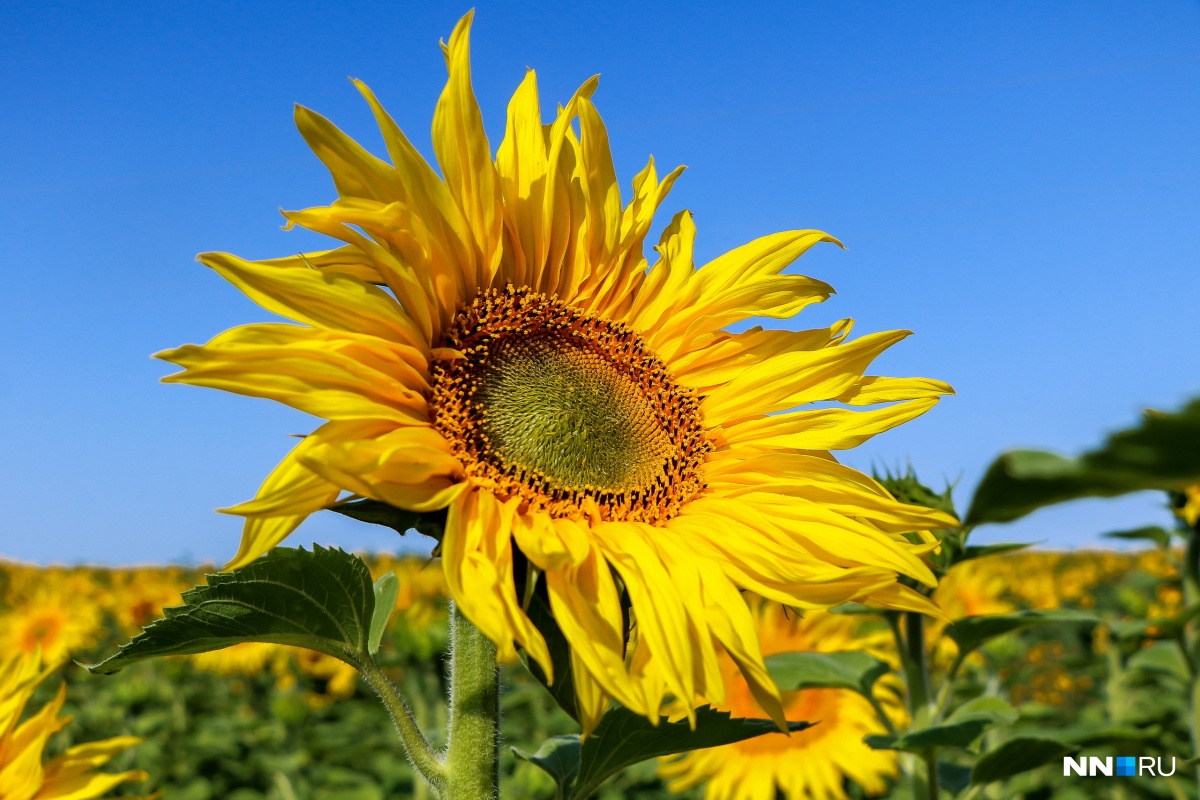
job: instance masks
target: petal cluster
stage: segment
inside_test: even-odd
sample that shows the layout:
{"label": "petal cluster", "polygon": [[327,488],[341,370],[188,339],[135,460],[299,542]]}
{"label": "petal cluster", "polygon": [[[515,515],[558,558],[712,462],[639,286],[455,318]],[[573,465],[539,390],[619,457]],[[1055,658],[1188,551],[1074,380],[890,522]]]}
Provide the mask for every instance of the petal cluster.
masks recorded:
{"label": "petal cluster", "polygon": [[37,686],[48,677],[52,669],[42,670],[40,655],[27,656],[19,653],[14,656],[0,660],[0,796],[8,800],[87,800],[100,797],[123,782],[147,780],[148,775],[140,769],[111,774],[96,771],[113,758],[139,742],[136,737],[126,736],[72,746],[55,758],[43,762],[43,752],[50,737],[68,724],[72,718],[59,715],[66,698],[66,686],[62,686],[52,700],[20,722],[26,705]]}
{"label": "petal cluster", "polygon": [[[922,414],[952,389],[938,380],[872,376],[871,362],[908,333],[897,330],[850,339],[850,320],[815,330],[728,329],[753,317],[786,319],[833,294],[828,284],[783,270],[815,244],[837,241],[819,230],[796,230],[765,236],[698,267],[694,262],[695,224],[686,210],[673,216],[648,262],[643,249],[655,213],[683,168],[660,175],[652,159],[633,180],[631,197],[622,198],[604,125],[591,101],[597,80],[587,80],[548,123],[543,123],[535,74],[529,70],[509,104],[505,134],[493,157],[470,83],[468,14],[443,47],[450,78],[434,112],[433,141],[439,173],[423,159],[369,90],[357,82],[382,131],[390,160],[378,159],[313,111],[297,109],[299,130],[332,174],[338,197],[331,205],[286,213],[288,223],[330,236],[340,244],[326,251],[258,262],[213,252],[200,259],[263,307],[296,323],[252,324],[158,355],[184,369],[166,380],[272,399],[325,420],[270,473],[254,499],[225,511],[246,517],[242,545],[229,567],[243,565],[286,538],[307,516],[350,494],[420,511],[448,509],[440,556],[450,590],[464,613],[510,657],[518,645],[551,672],[547,643],[525,613],[528,588],[514,576],[536,576],[572,649],[572,664],[585,731],[594,726],[612,699],[654,717],[666,696],[725,699],[720,657],[731,657],[763,708],[782,724],[779,693],[763,668],[758,636],[741,590],[804,609],[855,601],[881,607],[937,612],[925,597],[898,582],[898,575],[932,586],[934,578],[922,556],[937,545],[928,530],[954,523],[942,513],[898,503],[876,481],[837,462],[833,454]],[[436,364],[469,357],[447,339],[464,309],[488,291],[526,291],[569,306],[585,318],[629,330],[695,404],[707,443],[691,496],[660,518],[618,518],[582,502],[559,514],[481,478],[437,426]],[[628,599],[637,635],[629,637],[621,599]]]}

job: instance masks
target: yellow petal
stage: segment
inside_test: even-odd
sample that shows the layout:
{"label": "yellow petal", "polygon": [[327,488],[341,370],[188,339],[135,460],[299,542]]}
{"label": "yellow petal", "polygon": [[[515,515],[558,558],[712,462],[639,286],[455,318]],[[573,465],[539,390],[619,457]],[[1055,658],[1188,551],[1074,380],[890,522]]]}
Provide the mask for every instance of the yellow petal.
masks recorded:
{"label": "yellow petal", "polygon": [[163,378],[164,382],[199,385],[277,401],[325,419],[387,419],[406,424],[425,424],[428,419],[423,379],[401,355],[388,346],[372,347],[361,338],[345,337],[341,346],[319,331],[287,326],[257,326],[230,330],[204,346],[187,345],[155,356],[185,368],[184,372]]}
{"label": "yellow petal", "polygon": [[692,697],[695,693],[693,659],[687,614],[672,578],[652,544],[655,528],[635,523],[606,523],[592,530],[607,559],[618,571],[629,594],[639,630],[655,657],[663,661],[664,678],[670,691],[680,697]]}
{"label": "yellow petal", "polygon": [[814,350],[840,344],[848,334],[852,326],[852,320],[842,319],[827,328],[800,331],[766,330],[758,327],[736,334],[721,332],[692,340],[690,348],[670,359],[670,366],[678,382],[704,394],[736,377],[749,367],[782,353]]}
{"label": "yellow petal", "polygon": [[724,428],[722,433],[729,445],[742,445],[747,452],[756,448],[785,448],[803,450],[841,450],[855,447],[876,435],[916,418],[937,404],[937,399],[920,399],[863,412],[837,408],[800,411],[743,421]]}
{"label": "yellow petal", "polygon": [[[478,273],[477,256],[469,225],[446,185],[415,148],[367,87],[360,81],[353,82],[370,104],[398,176],[401,193],[396,196],[411,212],[411,218],[421,223],[425,229],[418,237],[428,252],[428,268],[431,275],[453,274],[464,295],[470,278]],[[420,267],[418,261],[410,260],[414,267]],[[445,309],[453,313],[456,308]]]}
{"label": "yellow petal", "polygon": [[277,267],[296,269],[306,267],[346,275],[368,284],[383,285],[385,280],[374,263],[357,247],[348,245],[333,250],[305,253],[299,255],[280,258],[259,260],[251,263]]}
{"label": "yellow petal", "polygon": [[433,147],[450,193],[461,209],[471,231],[479,257],[480,270],[473,285],[467,285],[468,296],[473,296],[478,288],[490,285],[501,256],[502,198],[478,104],[472,90],[469,55],[469,35],[473,12],[468,12],[457,24],[445,49],[449,80],[436,106],[433,125]]}
{"label": "yellow petal", "polygon": [[57,717],[66,697],[66,686],[62,684],[55,698],[33,715],[17,726],[4,745],[4,764],[0,766],[0,796],[6,800],[31,800],[42,785],[44,773],[42,762],[43,751],[50,736],[60,730],[70,721],[70,717]]}
{"label": "yellow petal", "polygon": [[548,168],[546,142],[543,134],[536,76],[534,70],[527,70],[525,77],[509,102],[506,132],[497,152],[496,167],[505,201],[505,210],[509,216],[512,234],[516,242],[514,272],[508,277],[518,286],[528,281],[535,266],[539,268],[544,263],[547,243],[542,227],[544,199]]}
{"label": "yellow petal", "polygon": [[[599,689],[604,689],[604,694],[617,697],[622,704],[636,711],[647,713],[643,698],[629,679],[624,662],[623,617],[617,590],[607,563],[598,551],[590,550],[587,557],[577,566],[568,565],[546,572],[545,577],[552,611],[571,648],[577,683],[580,669],[589,673]],[[594,712],[601,705],[597,697],[592,697]],[[587,703],[588,697],[580,696],[581,703]]]}
{"label": "yellow petal", "polygon": [[368,334],[416,347],[424,341],[394,299],[377,287],[345,274],[304,267],[269,266],[247,261],[225,253],[204,253],[198,259],[219,273],[266,310],[303,323],[343,331]]}
{"label": "yellow petal", "polygon": [[854,384],[873,360],[887,348],[909,335],[909,331],[892,331],[871,334],[840,346],[781,354],[750,367],[737,377],[712,391],[701,403],[708,425],[727,425],[741,420],[788,409],[807,403],[834,398]]}
{"label": "yellow petal", "polygon": [[864,405],[925,398],[932,398],[955,393],[951,385],[938,380],[923,378],[898,378],[874,376],[864,376],[849,389],[836,399],[851,405]]}

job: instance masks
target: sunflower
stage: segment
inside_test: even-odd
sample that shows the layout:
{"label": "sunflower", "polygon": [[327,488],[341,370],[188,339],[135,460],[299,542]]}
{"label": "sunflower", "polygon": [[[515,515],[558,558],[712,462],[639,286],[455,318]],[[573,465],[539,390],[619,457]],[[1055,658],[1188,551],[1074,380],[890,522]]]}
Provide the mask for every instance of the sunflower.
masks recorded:
{"label": "sunflower", "polygon": [[10,610],[0,614],[0,641],[3,645],[3,652],[18,653],[31,656],[40,651],[48,663],[59,664],[73,654],[93,643],[101,626],[101,617],[96,605],[87,598],[69,593],[64,584],[49,579],[45,585],[35,587]]}
{"label": "sunflower", "polygon": [[[660,759],[659,770],[671,791],[682,791],[706,781],[706,800],[773,800],[845,800],[844,780],[850,779],[874,796],[886,791],[888,778],[898,774],[895,751],[873,751],[863,741],[864,736],[886,732],[870,703],[854,691],[838,689],[809,689],[782,693],[783,708],[788,720],[818,722],[812,727],[787,735],[775,733],[733,744]],[[816,611],[800,616],[775,603],[752,597],[750,601],[764,655],[798,651],[832,652],[867,649],[880,658],[890,658],[887,635],[864,634],[861,623],[851,617]],[[721,657],[720,666],[729,690],[725,708],[735,716],[757,717],[763,714],[746,680],[732,659]],[[897,721],[904,715],[896,696],[883,692],[881,701]]]}
{"label": "sunflower", "polygon": [[194,654],[189,657],[196,668],[226,676],[242,676],[251,677],[267,670],[271,664],[286,658],[287,648],[282,645],[259,642],[243,642],[217,650]]}
{"label": "sunflower", "polygon": [[[958,649],[952,640],[943,635],[947,622],[959,621],[965,617],[1008,613],[1015,610],[1015,606],[1004,598],[1009,583],[996,570],[996,566],[1002,562],[1000,556],[986,559],[977,559],[963,562],[953,567],[940,582],[933,596],[934,601],[944,613],[945,619],[931,621],[927,633],[928,640],[932,642],[935,659],[943,666],[948,666],[958,653]],[[980,663],[983,657],[978,653],[972,653],[971,658],[974,663]]]}
{"label": "sunflower", "polygon": [[[511,657],[518,644],[552,676],[548,646],[523,610],[513,563],[525,559],[545,582],[552,611],[570,643],[584,729],[593,727],[611,699],[655,716],[664,693],[722,701],[716,643],[736,661],[764,708],[782,721],[777,690],[765,672],[752,619],[739,588],[804,609],[849,601],[936,613],[926,598],[896,581],[899,574],[932,585],[935,578],[921,556],[937,545],[932,536],[909,534],[954,523],[939,512],[898,503],[876,482],[830,455],[922,414],[952,389],[938,380],[866,375],[874,358],[909,334],[896,330],[849,340],[850,320],[813,330],[726,330],[752,317],[787,318],[833,293],[827,283],[781,271],[816,243],[837,241],[819,230],[797,230],[765,236],[695,268],[693,218],[684,210],[665,226],[652,267],[642,253],[653,215],[683,168],[660,177],[653,160],[634,178],[632,198],[623,205],[605,129],[591,100],[597,80],[587,80],[548,125],[542,123],[535,73],[529,70],[509,103],[506,133],[493,158],[470,81],[468,13],[443,47],[450,78],[434,112],[433,145],[442,176],[426,163],[367,87],[356,81],[379,125],[392,163],[371,155],[322,116],[298,107],[298,129],[331,172],[339,196],[333,205],[286,213],[287,222],[340,240],[336,249],[259,262],[213,252],[199,258],[267,310],[299,323],[251,324],[158,355],[185,370],[166,379],[268,398],[328,420],[300,442],[264,482],[256,498],[224,511],[246,517],[241,547],[227,568],[244,565],[288,536],[307,517],[348,493],[420,512],[447,509],[440,554],[449,592],[465,616]],[[638,649],[626,660],[620,591],[627,592],[639,630]],[[862,412],[829,404],[882,405]]]}
{"label": "sunflower", "polygon": [[1186,486],[1177,494],[1178,498],[1174,513],[1190,527],[1196,527],[1200,519],[1200,482]]}
{"label": "sunflower", "polygon": [[43,763],[43,751],[49,738],[68,724],[72,718],[58,716],[66,697],[66,686],[62,686],[54,698],[39,710],[18,724],[27,703],[36,688],[53,670],[41,670],[39,655],[18,654],[0,660],[0,796],[6,800],[89,800],[100,797],[121,783],[146,780],[149,776],[144,771],[134,770],[118,773],[95,772],[113,758],[139,742],[136,737],[124,736],[72,746],[59,756]]}

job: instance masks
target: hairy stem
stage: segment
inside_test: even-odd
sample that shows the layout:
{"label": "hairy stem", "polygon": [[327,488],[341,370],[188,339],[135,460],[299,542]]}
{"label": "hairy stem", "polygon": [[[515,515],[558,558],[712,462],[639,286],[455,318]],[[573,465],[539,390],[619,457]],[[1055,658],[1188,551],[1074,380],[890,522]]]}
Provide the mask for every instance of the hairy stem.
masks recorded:
{"label": "hairy stem", "polygon": [[451,673],[449,739],[446,760],[446,782],[440,796],[445,800],[495,800],[499,795],[499,671],[496,664],[497,652],[495,645],[461,614],[455,605],[451,615]]}
{"label": "hairy stem", "polygon": [[360,665],[361,673],[372,688],[379,696],[390,713],[409,760],[420,775],[440,792],[446,783],[447,777],[446,769],[438,755],[422,734],[413,716],[410,705],[373,660],[368,659]]}

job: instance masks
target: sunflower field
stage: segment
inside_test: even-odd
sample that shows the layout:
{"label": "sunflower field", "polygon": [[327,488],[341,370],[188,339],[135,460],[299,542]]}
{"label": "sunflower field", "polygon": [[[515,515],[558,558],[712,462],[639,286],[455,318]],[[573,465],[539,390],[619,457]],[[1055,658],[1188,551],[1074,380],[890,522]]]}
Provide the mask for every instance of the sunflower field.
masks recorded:
{"label": "sunflower field", "polygon": [[[503,140],[491,147],[472,84],[469,12],[442,45],[448,80],[432,114],[434,165],[423,157],[365,83],[353,81],[378,129],[388,160],[373,154],[319,113],[297,106],[297,129],[334,181],[329,204],[283,212],[287,226],[327,238],[330,249],[256,260],[211,251],[198,258],[267,316],[155,355],[178,370],[163,380],[274,401],[316,419],[248,500],[220,510],[241,520],[241,544],[224,566],[123,568],[0,566],[0,800],[87,800],[106,796],[190,800],[323,800],[682,797],[730,800],[1196,798],[1200,789],[1200,400],[1175,411],[1154,411],[1074,459],[1034,449],[1000,454],[962,507],[909,470],[869,475],[840,461],[840,453],[931,411],[955,389],[940,379],[873,374],[873,363],[910,331],[853,332],[853,319],[804,330],[793,319],[835,291],[820,279],[785,271],[813,247],[842,243],[819,229],[770,232],[697,266],[695,218],[675,212],[646,256],[653,220],[684,168],[662,172],[651,157],[624,199],[592,78],[544,116],[536,72],[528,70],[508,103]],[[1157,491],[1176,523],[1109,534],[1143,550],[1059,553],[978,540],[977,527],[1003,525],[1051,504]],[[297,530],[312,515],[331,515],[424,537],[406,557],[299,544]]]}
{"label": "sunflower field", "polygon": [[[39,567],[0,561],[0,636],[7,659],[3,680],[26,710],[10,708],[0,765],[0,787],[13,790],[3,797],[127,797],[349,800],[436,796],[404,758],[389,730],[387,712],[354,668],[334,657],[304,648],[250,641],[206,652],[144,661],[114,675],[90,674],[78,664],[96,661],[183,600],[206,570],[177,567]],[[941,796],[1059,798],[1194,797],[1195,771],[1189,768],[1194,717],[1187,700],[1194,679],[1186,659],[1183,554],[1169,530],[1149,528],[1116,534],[1156,545],[1147,549],[1059,552],[983,546],[948,570],[932,597],[946,615],[925,629],[929,681],[942,689],[950,734],[938,750]],[[749,596],[764,655],[781,687],[788,720],[817,722],[808,728],[633,762],[599,785],[594,796],[604,798],[913,798],[912,777],[921,778],[919,747],[907,751],[880,737],[912,735],[916,725],[906,702],[905,637],[894,630],[897,614],[874,614],[857,604],[806,612]],[[375,656],[382,671],[413,700],[413,717],[427,731],[445,730],[449,595],[442,572],[428,558],[366,555],[372,577],[396,576],[393,610]],[[503,662],[500,779],[503,797],[563,798],[545,743],[570,738],[578,726],[519,659]],[[1120,786],[1063,777],[1060,756],[1078,753],[1174,759],[1173,776],[1133,779]],[[721,664],[731,691],[722,710],[744,718],[763,715],[735,663]],[[97,741],[108,747],[86,764],[87,781],[56,788],[54,764]],[[41,793],[19,792],[21,747],[45,764]],[[982,620],[1002,621],[968,653],[953,626]],[[891,483],[897,491],[943,502],[908,475]],[[52,667],[33,677],[12,667],[40,659]],[[1176,495],[1182,524],[1200,505]],[[979,783],[981,765],[996,773]]]}

